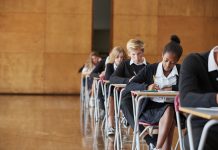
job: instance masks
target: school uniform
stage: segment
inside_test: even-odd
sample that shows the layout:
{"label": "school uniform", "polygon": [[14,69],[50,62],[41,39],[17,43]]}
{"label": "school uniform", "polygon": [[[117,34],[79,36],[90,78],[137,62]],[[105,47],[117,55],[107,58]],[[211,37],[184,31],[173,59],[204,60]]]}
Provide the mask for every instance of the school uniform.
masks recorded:
{"label": "school uniform", "polygon": [[117,68],[118,66],[114,63],[108,63],[106,66],[105,76],[105,80],[109,80],[110,78],[110,77]]}
{"label": "school uniform", "polygon": [[[99,77],[100,74],[105,70],[105,66],[107,58],[103,58],[96,66],[93,70],[90,75],[91,79],[93,79],[95,77]],[[101,86],[99,86],[98,95],[99,102],[99,106],[102,110],[106,109],[104,107],[104,97],[102,91]]]}
{"label": "school uniform", "polygon": [[[112,75],[117,68],[118,66],[114,63],[108,63],[106,66],[105,76],[105,80],[109,80],[111,75]],[[114,89],[112,86],[110,96],[113,96],[113,89]],[[108,89],[106,91],[108,95],[109,84],[106,88]]]}
{"label": "school uniform", "polygon": [[91,78],[98,77],[99,77],[99,76],[101,73],[102,72],[106,69],[105,68],[106,58],[103,58],[96,66],[93,70],[90,75]]}
{"label": "school uniform", "polygon": [[128,60],[121,62],[117,68],[111,76],[110,79],[110,83],[113,84],[127,84],[132,77],[136,75],[139,71],[147,65],[147,63],[145,59],[144,60],[141,64],[135,64],[132,60]]}
{"label": "school uniform", "polygon": [[[181,69],[181,78],[179,86],[180,90],[180,94],[181,106],[188,107],[218,107],[218,105],[216,102],[216,95],[218,92],[218,66],[215,61],[214,56],[214,50],[218,48],[216,46],[213,50],[203,53],[198,54],[198,53],[191,54],[184,59]],[[201,132],[202,134],[202,129],[207,120],[200,118],[195,117],[192,122],[193,130],[194,145],[196,150],[199,143]],[[211,128],[208,134],[204,149],[207,150],[211,150],[218,149],[218,138],[216,137],[218,134],[218,126],[216,125]],[[186,135],[185,140],[185,145],[186,149],[189,149],[188,137]]]}
{"label": "school uniform", "polygon": [[[166,77],[164,76],[163,71],[162,63],[156,63],[154,64],[148,65],[139,72],[131,81],[126,87],[125,90],[123,97],[122,95],[121,107],[125,116],[133,129],[134,127],[134,121],[132,103],[131,91],[134,90],[145,90],[147,89],[149,85],[154,83],[154,75],[155,77],[155,81],[161,88],[166,87],[172,87],[172,90],[177,91],[178,89],[178,83],[180,66],[179,64],[175,65],[170,74]],[[172,105],[173,104],[153,102],[156,101],[161,101],[162,97],[158,97],[151,100],[149,99],[151,98],[146,98],[142,101],[139,114],[139,120],[145,122],[152,124],[157,124],[168,106]],[[139,128],[141,132],[144,128],[140,126]]]}

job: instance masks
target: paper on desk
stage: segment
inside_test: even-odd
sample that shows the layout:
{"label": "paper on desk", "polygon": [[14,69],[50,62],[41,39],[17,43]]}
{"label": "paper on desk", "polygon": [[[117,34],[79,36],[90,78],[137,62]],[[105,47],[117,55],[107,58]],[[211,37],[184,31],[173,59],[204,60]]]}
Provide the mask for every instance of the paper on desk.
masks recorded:
{"label": "paper on desk", "polygon": [[216,111],[218,111],[218,107],[212,107],[206,108],[202,107],[198,107],[195,109],[203,110]]}
{"label": "paper on desk", "polygon": [[158,90],[159,93],[177,93],[179,91],[170,91]]}
{"label": "paper on desk", "polygon": [[163,103],[167,100],[166,99],[165,97],[156,97],[151,100],[158,103]]}

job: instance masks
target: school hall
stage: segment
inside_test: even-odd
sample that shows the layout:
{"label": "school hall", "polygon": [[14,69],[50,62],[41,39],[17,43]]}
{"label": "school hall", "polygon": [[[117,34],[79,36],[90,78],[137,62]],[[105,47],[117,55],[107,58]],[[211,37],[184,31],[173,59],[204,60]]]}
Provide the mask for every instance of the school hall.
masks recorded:
{"label": "school hall", "polygon": [[189,150],[211,150],[218,149],[217,138],[218,133],[218,21],[217,0],[198,1],[193,0],[81,0],[0,0],[0,131],[1,135],[0,142],[0,150],[134,150]]}

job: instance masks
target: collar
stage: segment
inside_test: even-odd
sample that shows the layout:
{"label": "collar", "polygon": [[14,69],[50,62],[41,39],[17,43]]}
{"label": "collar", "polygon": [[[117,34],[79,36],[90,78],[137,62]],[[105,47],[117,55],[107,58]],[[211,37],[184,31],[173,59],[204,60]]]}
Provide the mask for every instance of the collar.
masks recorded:
{"label": "collar", "polygon": [[215,51],[217,51],[218,53],[218,46],[215,47],[210,51],[208,59],[208,72],[212,72],[213,71],[218,70],[218,64],[216,64],[214,56]]}
{"label": "collar", "polygon": [[114,70],[116,70],[118,66],[118,64],[117,66],[114,62],[113,64]]}
{"label": "collar", "polygon": [[135,64],[132,60],[131,58],[130,63],[131,66],[133,64],[138,65],[143,65],[141,64],[147,65],[146,59],[143,57],[143,62],[139,64]]}
{"label": "collar", "polygon": [[[158,65],[156,73],[156,75],[154,76],[159,77],[165,77],[163,72],[163,68],[162,65],[163,65],[161,61]],[[167,78],[169,78],[176,75],[178,76],[178,71],[176,67],[176,65],[175,65],[170,73]]]}

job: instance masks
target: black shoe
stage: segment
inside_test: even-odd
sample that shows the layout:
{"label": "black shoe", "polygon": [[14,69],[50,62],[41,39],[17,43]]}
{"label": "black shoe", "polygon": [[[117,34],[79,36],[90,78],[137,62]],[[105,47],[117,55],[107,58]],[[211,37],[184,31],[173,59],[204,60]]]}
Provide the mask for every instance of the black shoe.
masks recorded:
{"label": "black shoe", "polygon": [[152,150],[152,146],[154,149],[156,147],[157,139],[158,135],[153,135],[152,138],[149,134],[145,136],[144,139],[146,142],[149,148],[149,150],[150,150],[151,147],[151,150]]}
{"label": "black shoe", "polygon": [[154,150],[155,147],[151,142],[148,146],[148,150]]}

